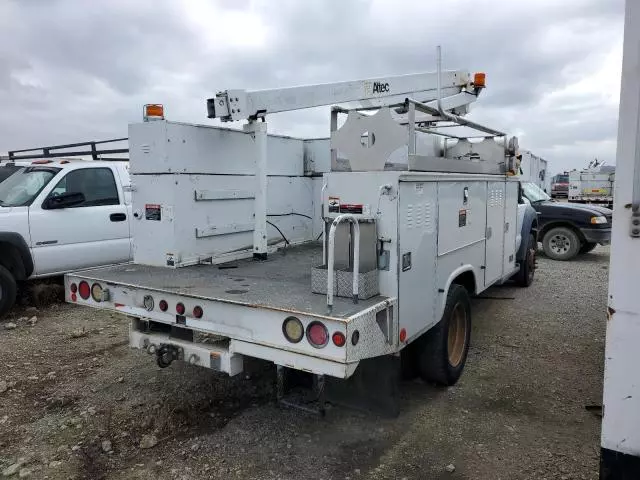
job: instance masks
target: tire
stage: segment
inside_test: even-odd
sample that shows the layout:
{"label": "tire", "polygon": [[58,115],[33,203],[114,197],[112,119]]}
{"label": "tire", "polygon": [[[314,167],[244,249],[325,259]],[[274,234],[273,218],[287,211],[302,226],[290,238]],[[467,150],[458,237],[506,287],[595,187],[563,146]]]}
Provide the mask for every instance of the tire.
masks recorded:
{"label": "tire", "polygon": [[597,245],[597,243],[589,243],[587,242],[583,244],[582,245],[579,251],[580,254],[585,254],[591,252]]}
{"label": "tire", "polygon": [[0,318],[4,316],[11,308],[14,304],[16,299],[17,287],[16,281],[11,272],[4,267],[0,265]]}
{"label": "tire", "polygon": [[570,260],[578,254],[581,243],[576,232],[567,227],[556,227],[551,229],[544,235],[543,242],[543,250],[548,257],[555,260],[565,261]]}
{"label": "tire", "polygon": [[417,361],[418,373],[424,381],[445,386],[452,386],[459,380],[465,365],[469,348],[471,329],[471,313],[469,295],[466,289],[462,285],[452,284],[449,290],[443,316],[439,323],[426,333],[418,340]]}
{"label": "tire", "polygon": [[516,274],[515,279],[517,285],[527,288],[533,283],[535,271],[535,257],[537,249],[537,242],[533,234],[529,234],[528,238],[528,242],[525,248],[525,257],[520,266],[520,271]]}

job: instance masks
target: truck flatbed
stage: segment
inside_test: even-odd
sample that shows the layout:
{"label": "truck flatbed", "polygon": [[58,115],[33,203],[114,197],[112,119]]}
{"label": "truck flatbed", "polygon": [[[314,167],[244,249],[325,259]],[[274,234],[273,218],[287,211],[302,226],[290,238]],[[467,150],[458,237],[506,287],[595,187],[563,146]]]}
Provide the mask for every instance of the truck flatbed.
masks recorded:
{"label": "truck flatbed", "polygon": [[82,272],[82,276],[87,279],[124,286],[143,288],[156,291],[189,296],[209,300],[260,308],[265,308],[326,318],[346,319],[388,299],[381,295],[354,304],[351,299],[335,297],[332,313],[328,313],[325,295],[311,293],[311,268],[322,263],[322,246],[320,242],[311,242],[306,244],[288,247],[271,254],[265,262],[246,259],[215,265],[195,265],[173,269],[162,267],[133,264],[127,264],[97,268]]}

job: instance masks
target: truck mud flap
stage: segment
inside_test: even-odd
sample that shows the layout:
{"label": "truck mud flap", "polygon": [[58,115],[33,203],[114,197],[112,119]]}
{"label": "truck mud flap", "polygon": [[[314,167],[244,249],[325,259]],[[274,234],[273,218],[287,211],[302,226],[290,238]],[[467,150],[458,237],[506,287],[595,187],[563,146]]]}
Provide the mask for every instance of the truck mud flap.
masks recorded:
{"label": "truck mud flap", "polygon": [[401,375],[401,364],[400,357],[391,355],[379,357],[360,361],[355,373],[348,379],[340,379],[332,377],[325,377],[325,397],[328,402],[347,407],[365,411],[387,417],[396,417],[399,413],[399,387]]}

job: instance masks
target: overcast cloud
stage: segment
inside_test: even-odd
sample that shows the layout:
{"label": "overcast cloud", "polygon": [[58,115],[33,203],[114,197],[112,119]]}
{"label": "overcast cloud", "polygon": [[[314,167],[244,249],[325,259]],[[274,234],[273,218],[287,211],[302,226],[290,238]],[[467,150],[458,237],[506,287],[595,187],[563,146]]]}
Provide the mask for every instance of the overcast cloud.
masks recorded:
{"label": "overcast cloud", "polygon": [[[534,2],[507,0],[450,0],[441,2],[410,0],[280,0],[276,1],[132,0],[87,1],[75,0],[1,0],[0,9],[0,151],[39,145],[126,136],[128,123],[140,121],[143,103],[163,103],[168,119],[198,123],[211,123],[206,117],[205,100],[220,90],[231,88],[257,89],[435,70],[435,45],[442,44],[444,68],[487,72],[487,86],[470,117],[519,136],[521,146],[552,161],[552,172],[585,166],[594,156],[615,164],[615,143],[622,45],[623,0],[538,0]],[[270,131],[300,136],[327,136],[329,117],[326,108],[279,115],[270,118]]]}

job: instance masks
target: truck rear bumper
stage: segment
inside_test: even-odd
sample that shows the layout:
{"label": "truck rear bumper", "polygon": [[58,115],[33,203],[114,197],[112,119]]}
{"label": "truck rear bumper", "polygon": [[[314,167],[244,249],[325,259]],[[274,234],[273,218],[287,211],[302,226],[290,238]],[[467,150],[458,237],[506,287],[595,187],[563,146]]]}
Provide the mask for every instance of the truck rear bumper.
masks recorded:
{"label": "truck rear bumper", "polygon": [[217,343],[200,343],[174,337],[167,333],[147,331],[144,326],[148,323],[135,318],[131,320],[129,335],[129,344],[131,348],[140,349],[157,358],[162,357],[163,353],[169,357],[159,359],[158,363],[161,367],[165,367],[175,360],[180,360],[195,365],[226,373],[233,376],[243,372],[243,360],[244,356],[270,361],[277,365],[321,375],[326,375],[344,379],[350,377],[355,371],[360,362],[343,363],[300,354],[296,354],[277,348],[270,347],[240,340],[231,339],[225,342]]}
{"label": "truck rear bumper", "polygon": [[582,229],[581,231],[584,236],[586,241],[590,243],[597,243],[603,245],[608,245],[611,241],[611,228],[606,228],[604,229]]}

